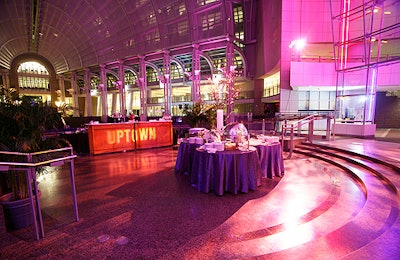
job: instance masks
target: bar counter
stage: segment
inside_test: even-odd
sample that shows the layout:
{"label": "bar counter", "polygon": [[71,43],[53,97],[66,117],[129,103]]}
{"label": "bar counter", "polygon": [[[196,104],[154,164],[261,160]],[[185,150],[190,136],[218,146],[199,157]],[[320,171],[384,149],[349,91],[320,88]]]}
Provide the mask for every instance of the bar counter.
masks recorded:
{"label": "bar counter", "polygon": [[110,123],[86,124],[89,140],[89,148],[91,154],[98,154],[114,152],[118,152],[130,150],[141,149],[169,146],[173,144],[172,121],[146,121],[142,122]]}

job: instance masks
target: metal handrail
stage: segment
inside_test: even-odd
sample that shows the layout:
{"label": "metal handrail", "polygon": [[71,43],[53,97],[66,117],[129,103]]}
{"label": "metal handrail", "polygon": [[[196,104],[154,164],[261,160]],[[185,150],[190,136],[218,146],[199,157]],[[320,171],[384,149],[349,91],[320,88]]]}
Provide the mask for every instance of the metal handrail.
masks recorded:
{"label": "metal handrail", "polygon": [[[4,151],[0,151],[0,154],[4,155],[19,156],[26,159],[27,162],[18,162],[8,161],[6,162],[0,161],[0,171],[18,170],[25,171],[26,179],[27,179],[28,195],[30,201],[35,238],[38,241],[40,237],[44,238],[44,229],[40,203],[38,199],[34,200],[34,197],[39,198],[36,176],[36,168],[44,165],[59,166],[65,162],[69,163],[70,181],[72,197],[74,209],[75,220],[78,222],[79,218],[74,175],[74,160],[77,156],[73,152],[73,147],[66,147],[64,148],[28,153]],[[38,155],[55,153],[57,152],[68,152],[68,155],[55,158],[48,158],[38,162],[33,162],[31,157]],[[33,186],[32,188],[31,182]]]}
{"label": "metal handrail", "polygon": [[[284,120],[284,124],[282,124],[282,146],[284,141],[285,133],[289,132],[290,133],[290,137],[289,150],[290,152],[287,159],[290,159],[292,155],[293,151],[293,142],[295,129],[297,129],[298,134],[300,137],[301,133],[301,126],[308,124],[309,125],[308,130],[307,141],[311,143],[313,138],[314,121],[321,118],[321,116],[317,114],[313,114],[302,118],[294,123],[289,124],[287,119]],[[331,116],[323,116],[327,118],[327,137],[329,140],[330,132],[330,122]]]}
{"label": "metal handrail", "polygon": [[74,148],[70,147],[65,147],[63,148],[53,149],[41,151],[28,153],[24,152],[20,152],[4,151],[0,151],[0,154],[17,155],[25,156],[29,154],[34,155],[49,153],[56,152],[64,151],[68,151],[69,150],[71,154],[73,154],[72,149]]}
{"label": "metal handrail", "polygon": [[[12,162],[8,160],[4,162],[0,160],[0,166],[8,166],[6,165],[14,166],[18,166],[35,167],[49,164],[50,165],[54,164],[58,162],[73,159],[77,157],[73,152],[73,147],[66,147],[62,148],[41,151],[28,153],[24,152],[1,151],[0,150],[0,155],[5,155],[22,156],[20,158],[25,158],[26,162],[15,161],[17,162]],[[35,156],[46,154],[50,155],[58,152],[68,152],[68,155],[64,155],[60,156],[47,158],[43,160],[36,162],[33,160]]]}

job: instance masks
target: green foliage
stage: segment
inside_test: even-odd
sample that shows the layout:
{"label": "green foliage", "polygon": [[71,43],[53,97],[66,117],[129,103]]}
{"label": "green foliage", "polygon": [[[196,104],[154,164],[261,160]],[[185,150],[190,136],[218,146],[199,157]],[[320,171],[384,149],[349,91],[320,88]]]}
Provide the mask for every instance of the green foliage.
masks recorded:
{"label": "green foliage", "polygon": [[[61,128],[63,124],[61,116],[57,111],[57,109],[41,102],[32,101],[30,98],[26,97],[19,98],[18,93],[13,89],[6,89],[0,86],[0,151],[27,153],[43,151],[65,147],[69,145],[68,141],[58,137],[46,138],[45,132]],[[4,180],[7,184],[1,192],[13,192],[15,200],[26,198],[28,188],[26,178],[25,171],[10,171],[4,175]],[[40,162],[57,157],[57,158],[65,156],[62,152],[55,152],[50,155],[47,153],[40,153],[32,157],[32,162]],[[27,155],[18,155],[0,154],[0,161],[7,162],[27,162]]]}
{"label": "green foliage", "polygon": [[[33,152],[61,147],[62,146],[54,147],[54,140],[47,140],[44,135],[46,131],[59,128],[63,126],[61,116],[57,111],[57,109],[46,104],[38,102],[33,102],[29,99],[24,97],[20,100],[3,96],[0,103],[0,150],[4,151],[23,152]],[[4,93],[3,89],[0,93]]]}

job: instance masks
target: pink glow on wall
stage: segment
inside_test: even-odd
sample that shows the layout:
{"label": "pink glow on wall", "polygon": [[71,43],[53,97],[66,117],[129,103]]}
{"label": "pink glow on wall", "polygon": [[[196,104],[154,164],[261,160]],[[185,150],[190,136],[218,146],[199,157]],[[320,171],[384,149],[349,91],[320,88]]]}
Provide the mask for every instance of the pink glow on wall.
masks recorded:
{"label": "pink glow on wall", "polygon": [[336,85],[336,73],[334,63],[323,63],[301,62],[291,62],[290,73],[290,85],[293,87],[316,86],[317,87],[332,87],[333,90]]}

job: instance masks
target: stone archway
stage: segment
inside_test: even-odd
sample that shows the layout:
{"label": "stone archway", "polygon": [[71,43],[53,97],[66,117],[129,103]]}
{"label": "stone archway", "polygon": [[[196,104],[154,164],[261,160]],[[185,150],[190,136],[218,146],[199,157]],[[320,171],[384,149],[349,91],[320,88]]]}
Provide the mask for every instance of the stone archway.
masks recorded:
{"label": "stone archway", "polygon": [[55,70],[52,64],[44,57],[38,54],[34,53],[25,53],[27,54],[22,54],[18,56],[12,61],[9,73],[10,83],[10,87],[19,90],[18,74],[17,72],[18,68],[22,63],[30,61],[34,61],[39,63],[43,65],[47,70],[49,74],[50,78],[49,80],[51,96],[51,102],[52,106],[55,106],[55,101],[57,100],[57,96],[56,92],[59,88]]}

